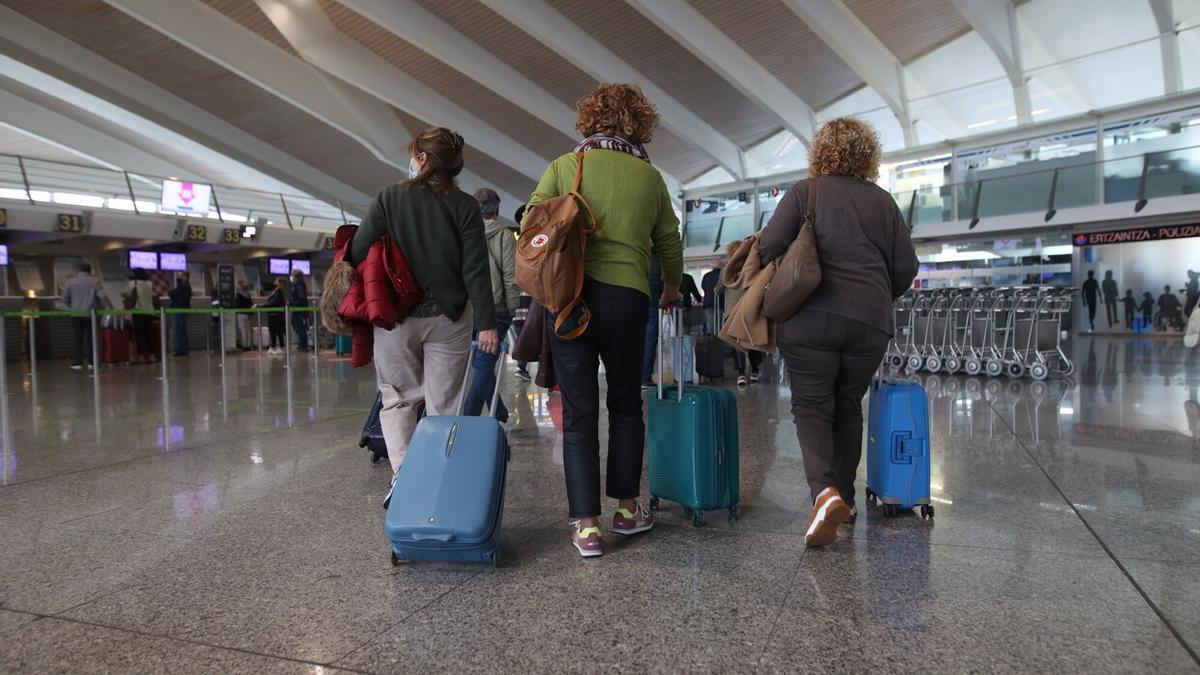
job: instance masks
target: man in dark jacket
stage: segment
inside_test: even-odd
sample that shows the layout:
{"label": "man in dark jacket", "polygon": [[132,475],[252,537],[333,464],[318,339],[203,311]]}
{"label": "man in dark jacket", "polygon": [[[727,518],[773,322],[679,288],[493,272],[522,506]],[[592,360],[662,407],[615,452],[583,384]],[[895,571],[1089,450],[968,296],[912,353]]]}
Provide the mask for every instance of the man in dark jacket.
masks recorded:
{"label": "man in dark jacket", "polygon": [[[289,299],[289,303],[293,308],[308,307],[308,293],[303,272],[297,268],[293,268],[291,273],[292,281]],[[307,333],[308,323],[308,313],[292,311],[291,317],[293,329],[298,337],[299,351],[308,351],[308,337]]]}
{"label": "man in dark jacket", "polygon": [[[192,288],[190,284],[190,273],[182,270],[178,275],[176,286],[168,292],[171,309],[190,309],[192,300]],[[189,352],[189,344],[187,330],[187,314],[183,313],[173,314],[173,329],[175,333],[175,356],[187,356]]]}

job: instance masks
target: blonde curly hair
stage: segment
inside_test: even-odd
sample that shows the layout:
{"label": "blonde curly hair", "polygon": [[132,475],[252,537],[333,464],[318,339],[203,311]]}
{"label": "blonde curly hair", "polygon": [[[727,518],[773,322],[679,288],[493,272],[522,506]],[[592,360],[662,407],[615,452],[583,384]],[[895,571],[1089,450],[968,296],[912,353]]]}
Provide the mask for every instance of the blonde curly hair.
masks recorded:
{"label": "blonde curly hair", "polygon": [[809,174],[813,177],[835,175],[856,177],[869,182],[873,181],[878,177],[881,154],[881,148],[877,132],[867,123],[855,117],[839,117],[824,124],[814,136],[809,149]]}
{"label": "blonde curly hair", "polygon": [[599,133],[612,136],[618,136],[634,143],[649,143],[660,118],[655,107],[637,85],[604,83],[599,83],[594,91],[586,95],[577,102],[577,114],[576,129],[584,137]]}

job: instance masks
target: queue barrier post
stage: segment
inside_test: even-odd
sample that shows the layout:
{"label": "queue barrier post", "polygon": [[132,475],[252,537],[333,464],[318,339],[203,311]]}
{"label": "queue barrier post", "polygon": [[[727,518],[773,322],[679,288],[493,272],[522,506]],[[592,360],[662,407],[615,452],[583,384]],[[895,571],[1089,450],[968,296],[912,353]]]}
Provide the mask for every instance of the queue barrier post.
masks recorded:
{"label": "queue barrier post", "polygon": [[29,345],[30,363],[30,376],[36,378],[37,372],[37,358],[35,316],[31,314],[27,316],[28,320]]}
{"label": "queue barrier post", "polygon": [[159,310],[160,326],[160,352],[162,378],[165,383],[168,377],[167,334],[166,308],[160,306]]}
{"label": "queue barrier post", "polygon": [[98,330],[98,318],[96,308],[91,308],[90,314],[91,354],[91,361],[93,374],[93,378],[98,378],[100,365],[99,360]]}
{"label": "queue barrier post", "polygon": [[292,336],[291,315],[290,306],[285,305],[284,309],[285,329],[285,343],[284,347],[285,355],[285,368],[290,370],[291,366],[291,352]]}

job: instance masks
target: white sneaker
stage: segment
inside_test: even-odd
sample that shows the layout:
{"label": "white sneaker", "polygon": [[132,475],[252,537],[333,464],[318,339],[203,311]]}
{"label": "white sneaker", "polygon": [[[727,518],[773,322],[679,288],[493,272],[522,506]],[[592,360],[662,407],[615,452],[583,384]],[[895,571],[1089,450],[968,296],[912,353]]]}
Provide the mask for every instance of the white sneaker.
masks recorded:
{"label": "white sneaker", "polygon": [[758,371],[752,371],[752,372],[749,378],[752,383],[759,381],[760,375]]}
{"label": "white sneaker", "polygon": [[83,370],[83,366],[79,364],[73,364],[69,366],[71,370],[79,371]]}
{"label": "white sneaker", "polygon": [[744,375],[739,375],[737,379],[737,386],[746,386],[748,383],[747,377]]}

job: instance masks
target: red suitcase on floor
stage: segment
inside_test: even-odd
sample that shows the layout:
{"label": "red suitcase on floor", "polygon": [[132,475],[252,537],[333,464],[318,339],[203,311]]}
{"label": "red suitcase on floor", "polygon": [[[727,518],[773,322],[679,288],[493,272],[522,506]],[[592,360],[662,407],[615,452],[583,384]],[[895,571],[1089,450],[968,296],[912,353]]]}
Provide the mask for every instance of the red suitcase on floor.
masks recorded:
{"label": "red suitcase on floor", "polygon": [[100,328],[99,335],[100,342],[99,346],[100,363],[128,363],[130,356],[130,335],[128,330],[108,328]]}

